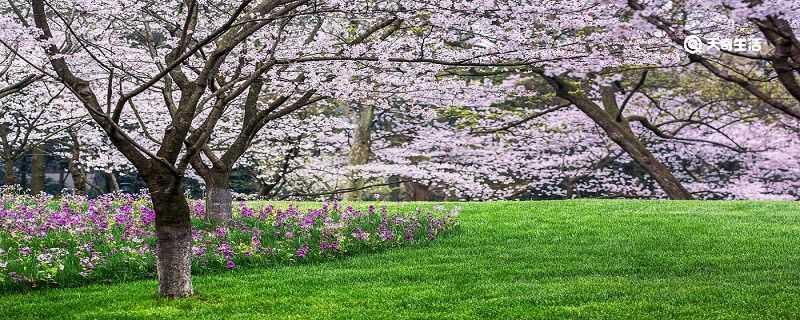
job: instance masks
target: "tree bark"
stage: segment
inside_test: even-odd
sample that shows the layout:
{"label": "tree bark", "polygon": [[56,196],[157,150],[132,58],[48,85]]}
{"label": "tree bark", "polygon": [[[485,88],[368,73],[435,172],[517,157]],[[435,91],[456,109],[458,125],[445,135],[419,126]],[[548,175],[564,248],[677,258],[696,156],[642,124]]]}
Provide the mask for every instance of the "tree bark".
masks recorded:
{"label": "tree bark", "polygon": [[0,124],[0,142],[2,142],[2,159],[4,163],[4,185],[8,186],[13,185],[17,183],[17,178],[15,172],[15,158],[12,153],[10,145],[8,141],[8,124]]}
{"label": "tree bark", "polygon": [[227,170],[211,169],[214,171],[202,177],[206,184],[207,190],[205,202],[206,204],[206,218],[209,222],[216,223],[223,223],[232,219],[232,192],[230,186],[230,179],[231,171]]}
{"label": "tree bark", "polygon": [[616,119],[619,112],[613,93],[608,87],[601,90],[605,110],[592,101],[579,94],[573,94],[578,90],[563,80],[549,77],[548,79],[559,97],[572,103],[604,130],[608,137],[625,151],[641,168],[649,173],[671,200],[683,200],[694,199],[691,194],[663,163],[658,160],[637,137],[624,119],[618,122]]}
{"label": "tree bark", "polygon": [[45,178],[46,164],[46,160],[44,147],[41,145],[34,145],[31,151],[31,177],[30,188],[32,194],[38,194],[45,191],[46,177]]}
{"label": "tree bark", "polygon": [[578,178],[573,176],[568,176],[570,177],[565,178],[563,182],[563,185],[565,189],[566,193],[566,198],[568,199],[572,199],[578,196],[576,185],[577,185]]}
{"label": "tree bark", "polygon": [[115,175],[114,172],[106,172],[106,186],[108,191],[111,192],[119,192],[120,190],[119,184]]}
{"label": "tree bark", "polygon": [[413,182],[405,182],[403,185],[407,195],[410,200],[415,201],[429,201],[433,199],[433,194],[429,187],[420,183],[411,181]]}
{"label": "tree bark", "polygon": [[[353,139],[349,156],[349,164],[352,166],[368,164],[371,146],[370,135],[371,128],[374,117],[374,106],[370,105],[361,105],[354,117],[355,123],[355,127]],[[363,200],[367,198],[367,194],[366,190],[358,190],[364,186],[365,182],[362,178],[353,177],[350,182],[350,188],[356,190],[345,194],[346,198],[350,200]]]}
{"label": "tree bark", "polygon": [[87,179],[84,171],[80,168],[79,164],[74,162],[70,162],[69,167],[69,172],[72,177],[74,186],[74,193],[80,195],[86,195],[87,191]]}
{"label": "tree bark", "polygon": [[6,160],[8,159],[4,160],[4,185],[8,186],[13,185],[17,183],[17,179],[15,171],[15,164],[13,160]]}
{"label": "tree bark", "polygon": [[639,140],[636,136],[625,130],[620,130],[607,123],[598,123],[602,121],[597,122],[606,132],[610,138],[635,160],[635,162],[652,176],[670,199],[677,200],[689,200],[694,198],[691,194],[663,163],[658,160]]}
{"label": "tree bark", "polygon": [[153,203],[153,208],[156,214],[156,219],[155,223],[157,240],[157,270],[160,296],[170,298],[186,297],[193,294],[191,274],[191,233],[190,210],[188,203],[182,192],[181,180],[159,164],[155,163],[157,169],[144,174]]}
{"label": "tree bark", "polygon": [[75,194],[83,195],[87,195],[87,178],[80,162],[81,150],[81,146],[79,138],[76,132],[70,131],[69,134],[72,141],[70,148],[71,153],[68,165],[68,169],[73,180]]}

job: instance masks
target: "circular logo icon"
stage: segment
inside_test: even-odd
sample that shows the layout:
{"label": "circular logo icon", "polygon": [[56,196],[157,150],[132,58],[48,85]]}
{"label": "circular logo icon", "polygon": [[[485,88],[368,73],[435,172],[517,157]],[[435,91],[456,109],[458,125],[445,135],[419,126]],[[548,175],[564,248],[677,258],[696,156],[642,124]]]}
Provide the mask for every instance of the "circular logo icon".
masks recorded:
{"label": "circular logo icon", "polygon": [[691,54],[699,54],[703,52],[705,46],[702,40],[699,36],[693,35],[685,37],[683,45],[685,51]]}

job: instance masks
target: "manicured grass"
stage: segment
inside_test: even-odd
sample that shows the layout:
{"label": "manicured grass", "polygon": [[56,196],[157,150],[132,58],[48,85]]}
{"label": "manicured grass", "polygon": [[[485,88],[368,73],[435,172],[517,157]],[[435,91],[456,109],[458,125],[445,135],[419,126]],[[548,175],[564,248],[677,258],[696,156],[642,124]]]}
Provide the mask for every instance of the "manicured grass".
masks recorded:
{"label": "manicured grass", "polygon": [[365,318],[416,319],[422,318],[479,319],[539,318],[544,319],[661,318],[790,319],[800,317],[800,204],[787,202],[695,202],[582,200],[578,201],[462,203],[461,230],[425,246],[396,249],[324,263],[246,270],[195,278],[196,297],[174,302],[157,298],[155,281],[144,281],[69,289],[55,289],[0,296],[0,319],[86,318],[91,319],[254,319],[286,318],[297,319]]}

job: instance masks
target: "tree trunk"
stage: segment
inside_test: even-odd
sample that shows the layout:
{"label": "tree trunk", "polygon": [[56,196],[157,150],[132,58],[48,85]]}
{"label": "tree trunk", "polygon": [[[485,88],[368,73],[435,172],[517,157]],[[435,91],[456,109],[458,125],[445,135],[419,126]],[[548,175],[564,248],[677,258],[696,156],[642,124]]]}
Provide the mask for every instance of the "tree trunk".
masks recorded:
{"label": "tree trunk", "polygon": [[35,195],[45,191],[46,177],[45,178],[46,162],[45,151],[43,145],[37,145],[32,148],[31,155],[31,180],[30,185],[31,193]]}
{"label": "tree trunk", "polygon": [[407,195],[410,200],[415,201],[429,201],[433,199],[433,194],[429,187],[420,183],[411,181],[413,182],[406,182],[403,184]]}
{"label": "tree trunk", "polygon": [[106,187],[109,192],[119,192],[120,190],[119,184],[117,180],[116,176],[113,172],[106,172]]}
{"label": "tree trunk", "polygon": [[566,177],[563,183],[566,193],[566,198],[568,199],[572,199],[578,196],[576,188],[578,178],[573,176]]}
{"label": "tree trunk", "polygon": [[145,177],[153,203],[156,219],[155,223],[157,240],[157,270],[160,296],[171,298],[187,297],[193,294],[191,274],[191,233],[190,210],[188,203],[182,192],[183,188],[179,179],[166,169],[150,171]]}
{"label": "tree trunk", "polygon": [[653,177],[670,199],[677,200],[694,199],[691,194],[672,173],[669,169],[654,156],[632,131],[628,123],[623,119],[617,122],[617,117],[620,111],[616,103],[613,91],[607,87],[601,88],[602,98],[605,109],[581,95],[572,93],[578,91],[562,79],[548,78],[555,90],[558,96],[571,102],[605,131],[608,137],[630,155],[639,166]]}
{"label": "tree trunk", "polygon": [[619,145],[645,170],[653,177],[670,199],[677,200],[689,200],[694,199],[692,195],[672,173],[670,169],[668,168],[653,155],[636,137],[626,137],[622,134],[622,138],[617,137],[616,134],[609,134],[616,136],[611,139]]}
{"label": "tree trunk", "polygon": [[13,160],[4,160],[4,185],[8,186],[13,185],[17,183],[17,179],[15,171],[15,164]]}
{"label": "tree trunk", "polygon": [[69,132],[72,142],[70,147],[71,155],[68,165],[68,170],[73,179],[74,189],[75,194],[83,195],[87,195],[87,178],[80,162],[81,150],[81,144],[77,133],[71,131]]}
{"label": "tree trunk", "polygon": [[11,153],[11,147],[8,141],[8,124],[2,123],[0,126],[0,142],[2,142],[2,148],[3,150],[2,159],[4,163],[4,185],[8,186],[13,185],[17,183],[15,172],[15,160]]}
{"label": "tree trunk", "polygon": [[80,167],[78,163],[70,162],[69,167],[69,172],[72,177],[74,185],[74,190],[75,194],[86,195],[87,189],[87,181],[85,173]]}
{"label": "tree trunk", "polygon": [[23,190],[29,188],[30,186],[28,176],[26,173],[30,168],[30,162],[28,161],[22,161],[19,168],[19,172],[20,174],[17,178],[17,184],[21,186]]}
{"label": "tree trunk", "polygon": [[612,116],[599,108],[588,105],[578,105],[579,108],[605,131],[609,138],[623,149],[643,169],[648,172],[650,176],[654,178],[658,184],[671,200],[683,200],[694,199],[691,194],[663,163],[659,161],[635,135],[626,124],[616,122]]}
{"label": "tree trunk", "polygon": [[206,184],[207,189],[206,198],[206,218],[209,222],[216,223],[223,223],[232,219],[232,192],[230,188],[230,170],[221,170],[211,169],[214,170],[203,178]]}
{"label": "tree trunk", "polygon": [[[355,123],[355,129],[349,157],[349,165],[354,166],[368,164],[371,146],[370,135],[371,128],[374,117],[374,106],[370,105],[361,105],[354,117]],[[366,190],[355,190],[345,195],[348,200],[363,200],[367,198]],[[361,178],[353,177],[350,182],[350,189],[358,189],[364,187],[365,181]]]}

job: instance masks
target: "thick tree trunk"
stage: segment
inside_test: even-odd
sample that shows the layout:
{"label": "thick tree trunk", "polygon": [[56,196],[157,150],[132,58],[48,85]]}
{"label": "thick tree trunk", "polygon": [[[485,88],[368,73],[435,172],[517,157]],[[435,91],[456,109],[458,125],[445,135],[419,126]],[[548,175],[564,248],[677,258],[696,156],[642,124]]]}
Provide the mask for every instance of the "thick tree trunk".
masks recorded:
{"label": "thick tree trunk", "polygon": [[73,131],[68,131],[71,139],[70,153],[71,153],[68,165],[68,169],[73,180],[75,194],[83,195],[87,195],[87,181],[86,174],[80,162],[81,152],[81,143],[78,134]]}
{"label": "thick tree trunk", "polygon": [[13,185],[17,183],[17,179],[15,171],[15,164],[13,160],[4,160],[4,185],[9,186],[9,185]]}
{"label": "thick tree trunk", "polygon": [[679,200],[694,199],[691,194],[662,162],[655,157],[631,130],[629,124],[623,119],[617,122],[617,117],[620,111],[618,107],[612,90],[606,87],[601,91],[605,109],[583,96],[571,93],[577,90],[562,80],[554,78],[549,78],[558,96],[571,102],[603,129],[609,138],[623,149],[641,168],[649,173],[670,199]]}
{"label": "thick tree trunk", "polygon": [[206,204],[206,218],[209,222],[216,223],[223,223],[232,219],[232,192],[230,188],[230,170],[225,171],[223,170],[218,171],[216,170],[203,177],[206,184],[207,190],[205,202]]}
{"label": "thick tree trunk", "polygon": [[31,177],[30,188],[32,194],[38,194],[45,191],[45,180],[46,160],[44,147],[40,145],[37,145],[32,148],[31,155]]}
{"label": "thick tree trunk", "polygon": [[578,179],[579,178],[571,176],[564,179],[563,185],[565,189],[566,193],[566,198],[569,199],[576,198],[574,197],[578,196],[576,188],[577,183]]}
{"label": "thick tree trunk", "polygon": [[186,297],[193,294],[191,274],[191,232],[190,209],[179,180],[165,169],[157,172],[151,172],[145,175],[156,215],[155,223],[157,240],[157,270],[160,296],[172,298]]}
{"label": "thick tree trunk", "polygon": [[22,161],[20,166],[19,169],[20,174],[17,178],[17,184],[18,184],[24,189],[28,188],[30,187],[28,174],[24,174],[30,170],[30,162]]}
{"label": "thick tree trunk", "polygon": [[[786,90],[796,101],[800,102],[800,84],[795,76],[800,65],[800,43],[795,36],[791,26],[788,21],[781,19],[766,19],[761,21],[759,28],[767,39],[774,47],[772,65],[776,72],[777,78]],[[796,114],[798,109],[794,108],[795,112],[789,114],[800,120],[800,115]]]}
{"label": "thick tree trunk", "polygon": [[663,163],[659,161],[635,135],[627,124],[617,122],[612,115],[601,109],[595,106],[585,104],[585,101],[580,101],[584,103],[577,106],[580,109],[604,130],[610,139],[623,149],[641,168],[648,172],[650,176],[654,178],[658,184],[671,200],[684,200],[693,198],[691,194]]}
{"label": "thick tree trunk", "polygon": [[80,168],[79,164],[74,162],[70,162],[68,169],[73,180],[74,186],[74,190],[75,194],[86,195],[87,191],[87,180],[85,172]]}
{"label": "thick tree trunk", "polygon": [[433,199],[433,194],[429,187],[420,183],[411,181],[413,182],[406,182],[403,184],[404,188],[409,200],[416,201],[429,201]]}
{"label": "thick tree trunk", "polygon": [[[361,105],[358,111],[354,116],[355,128],[349,158],[349,164],[352,166],[368,164],[371,146],[370,141],[370,133],[372,124],[374,117],[374,106],[370,105]],[[350,188],[354,190],[345,195],[348,200],[364,200],[367,196],[366,190],[356,190],[363,187],[366,182],[361,178],[353,177],[350,182]]]}
{"label": "thick tree trunk", "polygon": [[605,130],[611,139],[631,156],[636,162],[641,167],[649,173],[656,181],[669,198],[675,200],[685,200],[694,199],[691,194],[663,163],[658,160],[638,139],[638,138],[627,132],[618,132],[613,129]]}
{"label": "thick tree trunk", "polygon": [[113,172],[106,172],[106,187],[109,192],[116,192],[120,191],[119,183],[118,182],[116,176]]}
{"label": "thick tree trunk", "polygon": [[2,142],[3,155],[2,160],[4,163],[4,185],[8,186],[16,184],[17,181],[15,173],[15,162],[12,156],[10,149],[11,147],[8,141],[8,124],[2,123],[4,124],[0,124],[0,142]]}
{"label": "thick tree trunk", "polygon": [[75,194],[86,195],[87,189],[87,180],[86,175],[80,164],[79,160],[74,156],[70,160],[68,166],[68,170],[72,178],[74,186],[74,190]]}

